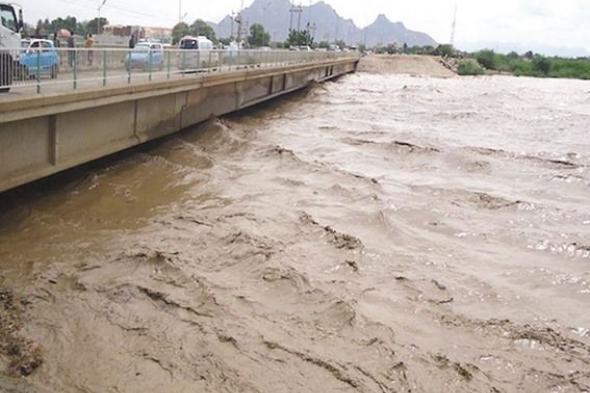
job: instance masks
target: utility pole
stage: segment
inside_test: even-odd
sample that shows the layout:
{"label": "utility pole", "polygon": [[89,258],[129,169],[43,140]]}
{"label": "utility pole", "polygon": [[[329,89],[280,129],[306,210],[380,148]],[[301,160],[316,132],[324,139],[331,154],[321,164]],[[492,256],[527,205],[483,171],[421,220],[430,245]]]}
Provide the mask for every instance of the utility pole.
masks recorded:
{"label": "utility pole", "polygon": [[315,22],[314,23],[308,24],[308,29],[310,33],[310,37],[315,40],[315,33],[317,29]]}
{"label": "utility pole", "polygon": [[179,0],[179,25],[182,21],[182,0]]}
{"label": "utility pole", "polygon": [[234,39],[234,25],[236,17],[235,13],[232,9],[231,18],[231,28],[230,37],[230,41],[233,41]]}
{"label": "utility pole", "polygon": [[290,13],[290,18],[289,31],[292,31],[293,29],[293,15],[295,11],[295,7],[293,4],[289,11]]}
{"label": "utility pole", "polygon": [[303,10],[303,6],[302,8],[301,3],[297,8],[298,17],[297,28],[298,31],[301,31],[301,17]]}
{"label": "utility pole", "polygon": [[242,41],[242,37],[248,36],[246,31],[244,31],[244,27],[246,26],[245,21],[243,16],[244,6],[244,0],[242,0],[241,3],[241,7],[237,17],[236,16],[236,21],[238,25],[238,33],[237,31],[238,37],[238,44]]}
{"label": "utility pole", "polygon": [[102,28],[101,23],[101,11],[102,7],[106,4],[107,0],[103,0],[101,4],[98,8],[98,12],[97,27],[97,35],[101,33]]}
{"label": "utility pole", "polygon": [[241,12],[236,16],[235,20],[237,24],[237,38],[238,46],[241,41],[242,25],[242,16]]}
{"label": "utility pole", "polygon": [[298,14],[297,21],[297,31],[300,31],[301,17],[301,13],[303,12],[303,8],[301,5],[297,6],[293,4],[289,11],[290,13],[290,26],[289,30],[293,30],[293,14],[296,13]]}
{"label": "utility pole", "polygon": [[266,30],[266,13],[268,9],[272,4],[272,2],[270,1],[263,7],[262,24],[265,28]]}
{"label": "utility pole", "polygon": [[451,35],[450,42],[451,46],[454,46],[455,37],[456,31],[456,27],[458,8],[458,4],[459,3],[455,2],[454,13],[451,31]]}

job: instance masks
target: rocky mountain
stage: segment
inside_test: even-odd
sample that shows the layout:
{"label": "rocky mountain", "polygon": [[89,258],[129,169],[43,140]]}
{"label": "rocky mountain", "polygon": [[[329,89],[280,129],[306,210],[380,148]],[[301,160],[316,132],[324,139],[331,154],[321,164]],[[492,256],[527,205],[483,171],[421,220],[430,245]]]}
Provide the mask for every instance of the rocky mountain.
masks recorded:
{"label": "rocky mountain", "polygon": [[402,45],[406,43],[410,46],[418,45],[421,46],[430,45],[434,46],[437,45],[436,41],[431,37],[428,34],[407,29],[402,22],[390,22],[385,15],[381,14],[377,18],[372,24],[363,29],[363,33],[366,38],[366,45],[371,47],[381,43],[386,44],[394,42]]}
{"label": "rocky mountain", "polygon": [[[337,40],[342,40],[351,45],[365,43],[369,46],[380,44],[385,45],[395,43],[402,45],[406,42],[409,46],[418,45],[436,45],[435,41],[428,34],[409,30],[400,22],[395,23],[388,20],[384,15],[380,15],[374,23],[361,30],[352,20],[343,18],[329,5],[323,1],[301,8],[301,12],[292,12],[293,6],[289,0],[255,0],[251,6],[245,8],[242,15],[247,26],[257,23],[261,23],[271,35],[273,41],[282,41],[286,39],[290,28],[299,29],[304,29],[309,25],[316,42],[323,41],[333,42]],[[232,18],[228,15],[217,24],[211,23],[218,37],[229,37],[237,34],[237,24],[232,23]]]}

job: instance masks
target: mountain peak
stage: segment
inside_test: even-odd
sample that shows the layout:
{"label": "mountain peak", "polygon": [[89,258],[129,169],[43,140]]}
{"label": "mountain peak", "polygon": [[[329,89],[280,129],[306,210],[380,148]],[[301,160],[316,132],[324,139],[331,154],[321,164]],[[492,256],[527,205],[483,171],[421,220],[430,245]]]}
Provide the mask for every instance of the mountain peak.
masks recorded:
{"label": "mountain peak", "polygon": [[[255,0],[252,4],[243,10],[242,15],[246,25],[250,26],[255,23],[262,24],[271,37],[273,41],[284,41],[287,37],[290,29],[305,29],[308,25],[316,42],[334,42],[342,40],[351,45],[362,43],[372,46],[379,44],[400,43],[406,43],[411,46],[416,45],[435,44],[434,40],[426,34],[409,30],[400,22],[391,22],[385,14],[380,14],[372,25],[362,29],[356,26],[353,20],[341,17],[335,9],[324,0],[320,0],[308,6],[302,6],[302,12],[291,12],[292,4],[290,0]],[[236,34],[238,28],[229,16],[216,25],[212,24],[218,36],[225,38]]]}
{"label": "mountain peak", "polygon": [[375,22],[376,23],[390,23],[390,21],[385,14],[379,14],[376,19]]}

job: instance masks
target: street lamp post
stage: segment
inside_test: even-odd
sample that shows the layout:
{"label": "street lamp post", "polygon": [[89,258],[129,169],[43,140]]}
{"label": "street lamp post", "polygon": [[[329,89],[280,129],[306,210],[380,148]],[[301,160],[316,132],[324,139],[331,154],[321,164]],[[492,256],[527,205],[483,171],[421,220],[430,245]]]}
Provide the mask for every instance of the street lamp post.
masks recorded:
{"label": "street lamp post", "polygon": [[107,0],[103,0],[101,4],[98,8],[98,16],[97,25],[98,23],[97,30],[97,34],[100,34],[102,29],[101,22],[101,13],[102,7],[106,4]]}

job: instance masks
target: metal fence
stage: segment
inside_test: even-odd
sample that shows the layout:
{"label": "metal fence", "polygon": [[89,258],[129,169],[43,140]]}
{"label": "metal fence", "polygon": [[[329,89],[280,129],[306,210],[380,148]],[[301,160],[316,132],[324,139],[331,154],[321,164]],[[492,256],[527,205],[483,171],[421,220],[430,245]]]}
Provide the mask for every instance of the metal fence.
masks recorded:
{"label": "metal fence", "polygon": [[225,72],[251,68],[268,68],[296,64],[311,63],[320,61],[359,57],[358,53],[350,52],[293,51],[283,50],[188,50],[170,49],[162,50],[83,48],[51,48],[47,49],[10,50],[0,54],[0,91],[10,90],[17,93],[28,94],[35,94],[85,89],[199,76],[204,73]]}

